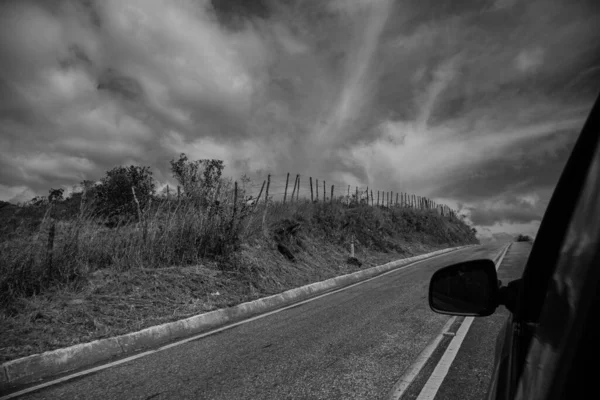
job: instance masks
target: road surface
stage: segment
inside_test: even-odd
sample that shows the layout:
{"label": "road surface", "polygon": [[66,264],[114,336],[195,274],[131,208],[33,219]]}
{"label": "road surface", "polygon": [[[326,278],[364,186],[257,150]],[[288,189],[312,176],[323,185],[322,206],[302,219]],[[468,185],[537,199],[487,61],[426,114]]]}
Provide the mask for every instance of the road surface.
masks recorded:
{"label": "road surface", "polygon": [[[486,245],[464,249],[396,271],[350,288],[244,324],[110,368],[23,395],[22,399],[257,399],[386,399],[396,382],[413,363],[419,354],[439,333],[450,317],[434,313],[429,308],[427,300],[429,278],[438,268],[460,261],[481,258],[493,258],[501,249],[501,245]],[[485,391],[490,377],[495,338],[506,315],[505,311],[491,317],[475,319],[455,360],[435,399],[480,398]],[[519,277],[531,245],[514,243],[499,270],[500,279]],[[443,342],[402,398],[416,398],[447,344]],[[465,396],[464,387],[472,388]]]}

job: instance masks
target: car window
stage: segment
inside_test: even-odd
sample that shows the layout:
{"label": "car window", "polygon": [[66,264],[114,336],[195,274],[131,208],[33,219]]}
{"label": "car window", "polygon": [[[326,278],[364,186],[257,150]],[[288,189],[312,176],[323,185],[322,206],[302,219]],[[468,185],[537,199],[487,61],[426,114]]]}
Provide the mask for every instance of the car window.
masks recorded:
{"label": "car window", "polygon": [[598,146],[599,138],[597,129],[600,110],[599,100],[597,99],[564,169],[545,213],[524,272],[521,299],[515,318],[520,321],[535,323],[539,320],[546,293],[557,261],[559,257],[561,247],[565,241],[568,228],[584,185],[588,170]]}
{"label": "car window", "polygon": [[[600,251],[600,147],[596,144],[591,165],[584,177],[584,185],[578,197],[572,218],[568,225],[564,242],[560,249],[558,261],[549,283],[540,318],[534,334],[525,364],[517,395],[517,399],[536,399],[563,398],[561,391],[563,387],[574,357],[590,307],[595,298],[597,284],[600,273],[598,266]],[[588,119],[587,127],[591,121],[597,114]]]}

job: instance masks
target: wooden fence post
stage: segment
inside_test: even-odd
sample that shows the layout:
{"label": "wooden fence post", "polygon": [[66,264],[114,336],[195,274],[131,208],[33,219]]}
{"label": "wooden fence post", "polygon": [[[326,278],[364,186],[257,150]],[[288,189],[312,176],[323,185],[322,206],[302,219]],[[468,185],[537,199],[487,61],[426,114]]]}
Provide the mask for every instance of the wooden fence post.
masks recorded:
{"label": "wooden fence post", "polygon": [[53,248],[55,236],[55,223],[53,220],[50,226],[48,238],[47,247],[46,262],[47,274],[51,273],[53,254]]}
{"label": "wooden fence post", "polygon": [[399,196],[397,192],[396,194],[396,206],[398,206],[398,200]]}
{"label": "wooden fence post", "polygon": [[380,195],[380,191],[378,189],[377,194],[378,192],[377,201],[377,206],[379,206]]}
{"label": "wooden fence post", "polygon": [[356,201],[357,205],[360,204],[359,198],[358,187],[356,187],[355,191]]}
{"label": "wooden fence post", "polygon": [[316,202],[320,201],[319,200],[319,186],[318,179],[316,179],[316,186],[315,184],[316,190]]}
{"label": "wooden fence post", "polygon": [[348,185],[347,192],[347,205],[351,204],[350,203],[350,185]]}
{"label": "wooden fence post", "polygon": [[311,202],[314,202],[313,193],[313,188],[312,177],[309,178],[310,186],[311,198]]}
{"label": "wooden fence post", "polygon": [[371,189],[371,206],[375,205],[374,204],[373,192]]}
{"label": "wooden fence post", "polygon": [[233,230],[235,224],[235,220],[237,212],[238,191],[238,184],[236,180],[234,183],[234,194],[233,211],[231,223],[231,228],[229,229]]}
{"label": "wooden fence post", "polygon": [[297,187],[296,196],[296,200],[297,202],[299,198],[300,186],[300,176],[301,175],[297,174],[297,183],[298,181]]}
{"label": "wooden fence post", "polygon": [[264,180],[258,195],[254,202],[253,209],[254,210],[257,206],[258,204],[263,191],[266,184],[266,180],[265,182]]}
{"label": "wooden fence post", "polygon": [[293,202],[295,193],[296,193],[296,189],[298,178],[296,175],[296,178],[294,182],[294,185],[293,190],[291,196],[291,202]]}
{"label": "wooden fence post", "polygon": [[170,192],[169,185],[167,185],[167,200],[170,200]]}
{"label": "wooden fence post", "polygon": [[267,233],[265,229],[266,229],[265,225],[268,206],[269,196],[269,192],[271,177],[270,173],[267,179],[267,183],[265,195],[265,207],[263,212],[262,223],[263,230],[265,234]]}
{"label": "wooden fence post", "polygon": [[334,185],[332,185],[331,188],[331,192],[330,203],[333,203],[334,195]]}
{"label": "wooden fence post", "polygon": [[265,202],[266,206],[268,204],[269,196],[269,191],[271,179],[271,175],[269,174],[268,176],[266,190],[265,198]]}
{"label": "wooden fence post", "polygon": [[327,182],[323,181],[323,201],[326,202],[326,183]]}
{"label": "wooden fence post", "polygon": [[180,200],[180,187],[178,184],[177,189],[177,199]]}
{"label": "wooden fence post", "polygon": [[287,175],[285,188],[283,201],[284,205],[286,202],[287,194],[289,179],[289,173],[288,171]]}

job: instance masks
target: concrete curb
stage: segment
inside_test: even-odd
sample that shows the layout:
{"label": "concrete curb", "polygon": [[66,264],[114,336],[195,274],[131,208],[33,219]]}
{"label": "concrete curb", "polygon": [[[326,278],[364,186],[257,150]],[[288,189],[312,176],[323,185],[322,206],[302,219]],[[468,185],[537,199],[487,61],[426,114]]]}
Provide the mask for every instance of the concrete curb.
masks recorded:
{"label": "concrete curb", "polygon": [[453,251],[473,246],[473,245],[450,248],[396,261],[296,288],[274,295],[237,305],[229,308],[221,309],[173,322],[151,327],[135,332],[119,336],[76,345],[14,360],[2,364],[0,370],[0,393],[12,386],[28,384],[66,372],[104,362],[118,356],[123,356],[144,349],[160,346],[172,341],[204,332],[288,305],[377,276],[393,269],[428,258]]}

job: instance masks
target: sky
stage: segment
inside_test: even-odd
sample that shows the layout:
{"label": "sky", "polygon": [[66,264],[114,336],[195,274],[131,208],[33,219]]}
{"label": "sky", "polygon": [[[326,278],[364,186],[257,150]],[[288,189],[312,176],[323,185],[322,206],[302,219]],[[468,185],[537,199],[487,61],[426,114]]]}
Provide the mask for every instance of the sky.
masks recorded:
{"label": "sky", "polygon": [[247,175],[261,182],[268,173],[292,172],[333,182],[419,194],[460,210],[485,241],[498,240],[517,233],[535,234],[564,164],[600,88],[600,7],[596,1],[522,0],[254,0],[43,0],[4,0],[0,8],[0,200],[16,202],[47,193],[51,187],[70,187],[85,179],[97,180],[116,165],[150,165],[160,186],[173,182],[168,163],[184,151],[190,159],[216,158],[224,160],[229,177]]}

